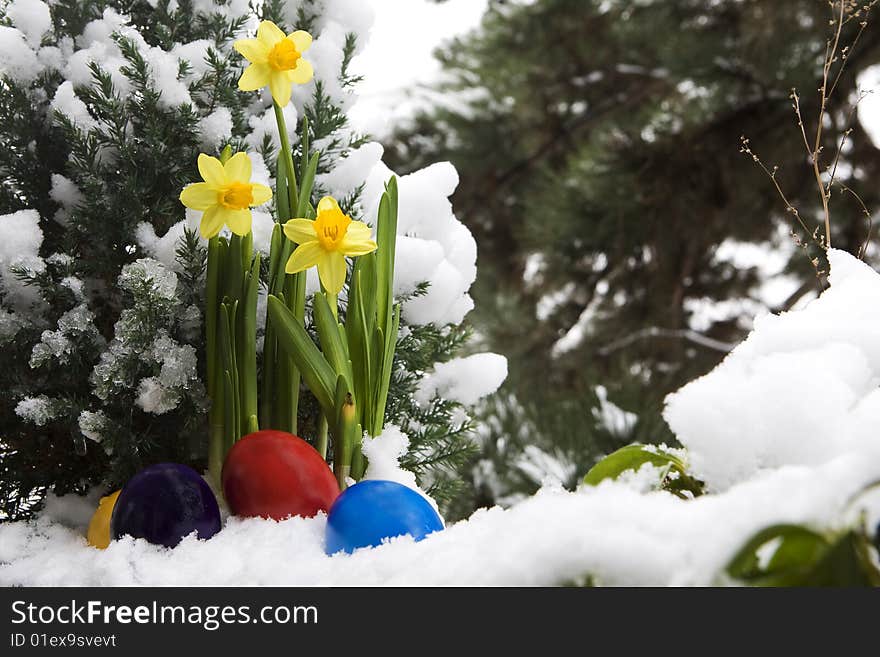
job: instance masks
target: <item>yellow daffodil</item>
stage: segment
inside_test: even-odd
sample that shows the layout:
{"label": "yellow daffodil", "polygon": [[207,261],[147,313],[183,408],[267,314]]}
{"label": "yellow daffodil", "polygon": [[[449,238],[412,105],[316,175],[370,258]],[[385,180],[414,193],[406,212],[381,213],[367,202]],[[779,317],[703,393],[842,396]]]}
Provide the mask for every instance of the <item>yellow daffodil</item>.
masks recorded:
{"label": "yellow daffodil", "polygon": [[101,498],[98,508],[90,521],[87,532],[87,536],[88,544],[99,549],[106,549],[109,545],[111,540],[110,531],[110,526],[112,514],[116,501],[121,491],[117,491],[112,494]]}
{"label": "yellow daffodil", "polygon": [[377,248],[376,242],[371,239],[371,228],[362,222],[353,220],[342,212],[336,200],[327,195],[318,203],[316,220],[300,218],[291,219],[284,226],[285,235],[292,241],[299,245],[292,254],[286,264],[286,273],[293,274],[317,265],[320,280],[326,291],[332,294],[338,294],[343,287],[346,271],[345,256],[358,256],[368,254]]}
{"label": "yellow daffodil", "polygon": [[239,80],[239,88],[243,91],[253,91],[269,85],[274,102],[283,107],[289,103],[293,84],[305,84],[313,78],[313,66],[301,56],[311,46],[312,38],[308,32],[299,30],[287,35],[271,21],[262,21],[258,27],[256,39],[242,39],[234,42],[233,47],[250,62]]}
{"label": "yellow daffodil", "polygon": [[250,181],[252,166],[249,156],[243,152],[238,152],[223,164],[219,159],[200,153],[198,160],[198,169],[204,181],[188,185],[181,193],[180,200],[188,208],[203,212],[200,227],[201,236],[208,240],[217,235],[225,223],[233,233],[243,236],[251,231],[252,217],[250,207],[260,205],[268,201],[272,196],[270,187]]}

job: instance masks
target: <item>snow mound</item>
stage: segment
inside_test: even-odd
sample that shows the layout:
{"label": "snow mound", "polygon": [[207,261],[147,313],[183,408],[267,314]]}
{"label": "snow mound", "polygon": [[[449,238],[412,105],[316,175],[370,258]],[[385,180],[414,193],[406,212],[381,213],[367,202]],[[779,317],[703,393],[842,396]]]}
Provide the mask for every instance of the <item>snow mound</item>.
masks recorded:
{"label": "snow mound", "polygon": [[[483,510],[417,543],[404,536],[378,547],[329,557],[322,552],[326,517],[271,520],[227,518],[222,532],[206,542],[189,536],[173,551],[125,537],[101,552],[87,546],[83,535],[96,498],[52,498],[38,520],[0,525],[0,585],[554,585],[591,579],[606,585],[691,585],[727,583],[721,574],[729,560],[752,534],[774,523],[802,523],[824,530],[844,527],[865,510],[873,524],[880,513],[878,496],[852,497],[880,476],[880,439],[875,431],[880,419],[880,276],[849,255],[831,252],[832,287],[801,311],[759,319],[752,335],[712,372],[669,397],[666,415],[690,454],[696,472],[719,492],[686,501],[662,491],[646,492],[625,478],[569,493],[552,484],[512,508]],[[396,427],[388,427],[380,437],[366,441],[371,477],[390,478],[413,485],[397,463],[407,439]]]}
{"label": "snow mound", "polygon": [[495,392],[506,378],[508,373],[507,360],[504,356],[488,352],[484,352],[465,357],[454,358],[444,363],[436,363],[432,372],[426,374],[420,383],[415,395],[416,401],[423,405],[427,405],[435,395],[456,401],[467,406],[473,406],[482,398]]}
{"label": "snow mound", "polygon": [[221,532],[206,542],[189,536],[173,551],[130,538],[114,541],[106,551],[87,547],[83,533],[96,500],[61,500],[68,508],[58,513],[53,502],[37,522],[0,525],[0,585],[306,585],[557,585],[592,576],[599,583],[609,585],[679,585],[724,583],[717,575],[739,546],[754,532],[774,522],[804,522],[825,526],[837,518],[844,500],[876,474],[880,449],[873,452],[873,464],[851,453],[817,468],[790,466],[738,486],[725,493],[685,502],[665,492],[639,493],[628,484],[611,482],[572,493],[548,488],[511,509],[495,508],[481,511],[417,543],[403,536],[379,547],[328,557],[323,551],[325,516],[280,521],[228,518]]}
{"label": "snow mound", "polygon": [[830,289],[800,311],[756,318],[754,331],[716,369],[668,397],[665,418],[689,453],[694,472],[714,490],[723,490],[766,469],[790,465],[820,465],[842,454],[877,446],[880,415],[880,277],[871,268],[843,251],[832,250],[829,255],[831,267]]}

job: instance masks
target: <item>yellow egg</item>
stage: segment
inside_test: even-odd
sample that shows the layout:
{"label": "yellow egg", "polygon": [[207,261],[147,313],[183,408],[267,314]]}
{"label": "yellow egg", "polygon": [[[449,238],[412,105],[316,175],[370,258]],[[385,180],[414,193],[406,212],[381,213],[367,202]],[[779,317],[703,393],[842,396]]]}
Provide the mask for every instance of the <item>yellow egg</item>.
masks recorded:
{"label": "yellow egg", "polygon": [[87,533],[87,540],[90,545],[99,549],[106,549],[109,545],[111,539],[110,530],[111,515],[117,499],[121,491],[117,491],[109,495],[101,498],[99,505],[90,522]]}

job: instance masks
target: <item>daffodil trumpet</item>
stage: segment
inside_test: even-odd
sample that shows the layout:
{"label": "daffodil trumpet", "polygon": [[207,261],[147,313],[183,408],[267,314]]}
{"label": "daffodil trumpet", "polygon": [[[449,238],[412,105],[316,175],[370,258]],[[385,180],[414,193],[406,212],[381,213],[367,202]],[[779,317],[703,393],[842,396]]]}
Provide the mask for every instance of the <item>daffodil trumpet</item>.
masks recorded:
{"label": "daffodil trumpet", "polygon": [[372,238],[372,231],[365,223],[354,220],[343,212],[334,198],[326,195],[318,202],[316,219],[294,218],[285,223],[284,232],[288,239],[298,245],[285,265],[285,272],[295,274],[316,266],[322,286],[334,301],[331,307],[335,308],[335,299],[343,287],[347,270],[345,257],[361,256],[375,251],[378,245]]}

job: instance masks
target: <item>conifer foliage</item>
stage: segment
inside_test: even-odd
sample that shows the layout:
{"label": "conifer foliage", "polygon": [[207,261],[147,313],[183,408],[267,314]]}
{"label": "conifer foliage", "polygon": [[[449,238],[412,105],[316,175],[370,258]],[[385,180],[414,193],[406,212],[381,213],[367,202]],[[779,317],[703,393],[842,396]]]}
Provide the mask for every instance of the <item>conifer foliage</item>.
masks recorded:
{"label": "conifer foliage", "polygon": [[[827,40],[841,3],[818,0],[644,0],[538,0],[534,2],[491,2],[479,28],[446,44],[436,53],[445,75],[432,106],[397,136],[395,165],[419,167],[419,159],[449,159],[463,174],[455,205],[482,247],[475,322],[490,346],[510,356],[510,381],[527,415],[540,414],[531,443],[540,441],[548,454],[573,441],[570,426],[582,427],[578,449],[563,449],[571,459],[608,449],[606,431],[591,426],[599,407],[592,391],[600,381],[611,399],[640,417],[624,440],[673,440],[659,415],[665,395],[712,368],[748,332],[755,314],[789,309],[823,287],[809,259],[825,257],[814,241],[813,226],[822,233],[820,204],[789,95],[794,87],[799,91],[808,134],[813,134]],[[840,40],[845,65],[827,109],[823,146],[827,166],[846,132],[845,149],[837,173],[873,213],[880,204],[875,182],[880,174],[880,154],[852,113],[860,73],[880,60],[880,24],[874,9],[846,22]],[[855,197],[835,186],[832,245],[859,254],[869,232],[862,209]],[[771,181],[740,150],[740,136],[747,135],[793,203],[807,220],[806,232],[784,208]],[[502,404],[486,427],[505,422],[507,411]],[[846,2],[848,14],[872,4]],[[768,276],[778,276],[772,290],[764,285]],[[496,434],[510,446],[510,431]],[[516,449],[506,468],[523,455]]]}
{"label": "conifer foliage", "polygon": [[[205,467],[207,436],[203,314],[206,247],[178,198],[181,188],[195,179],[198,152],[218,153],[226,146],[260,155],[254,177],[269,183],[279,145],[267,99],[236,89],[243,63],[231,43],[266,18],[286,27],[321,32],[325,2],[162,0],[124,2],[112,0],[0,1],[0,245],[0,519],[32,516],[46,495],[116,487],[146,464],[171,460]],[[411,431],[413,446],[406,460],[436,492],[449,491],[449,467],[467,451],[466,424],[457,402],[436,399],[425,408],[410,401],[422,372],[460,347],[460,329],[426,325],[409,328],[398,349],[398,363],[389,394],[390,420]],[[310,142],[322,153],[313,198],[322,195],[322,177],[367,140],[348,126],[346,111],[356,79],[348,70],[358,44],[358,29],[341,29],[337,20],[319,53],[323,73],[299,96],[287,120],[294,140],[302,117],[308,117]],[[255,246],[266,251],[275,216],[273,209],[254,213]],[[301,427],[314,427],[315,401],[303,390]],[[347,212],[358,216],[361,186],[341,201]],[[338,15],[358,14],[336,6]],[[294,145],[296,167],[303,153]]]}

